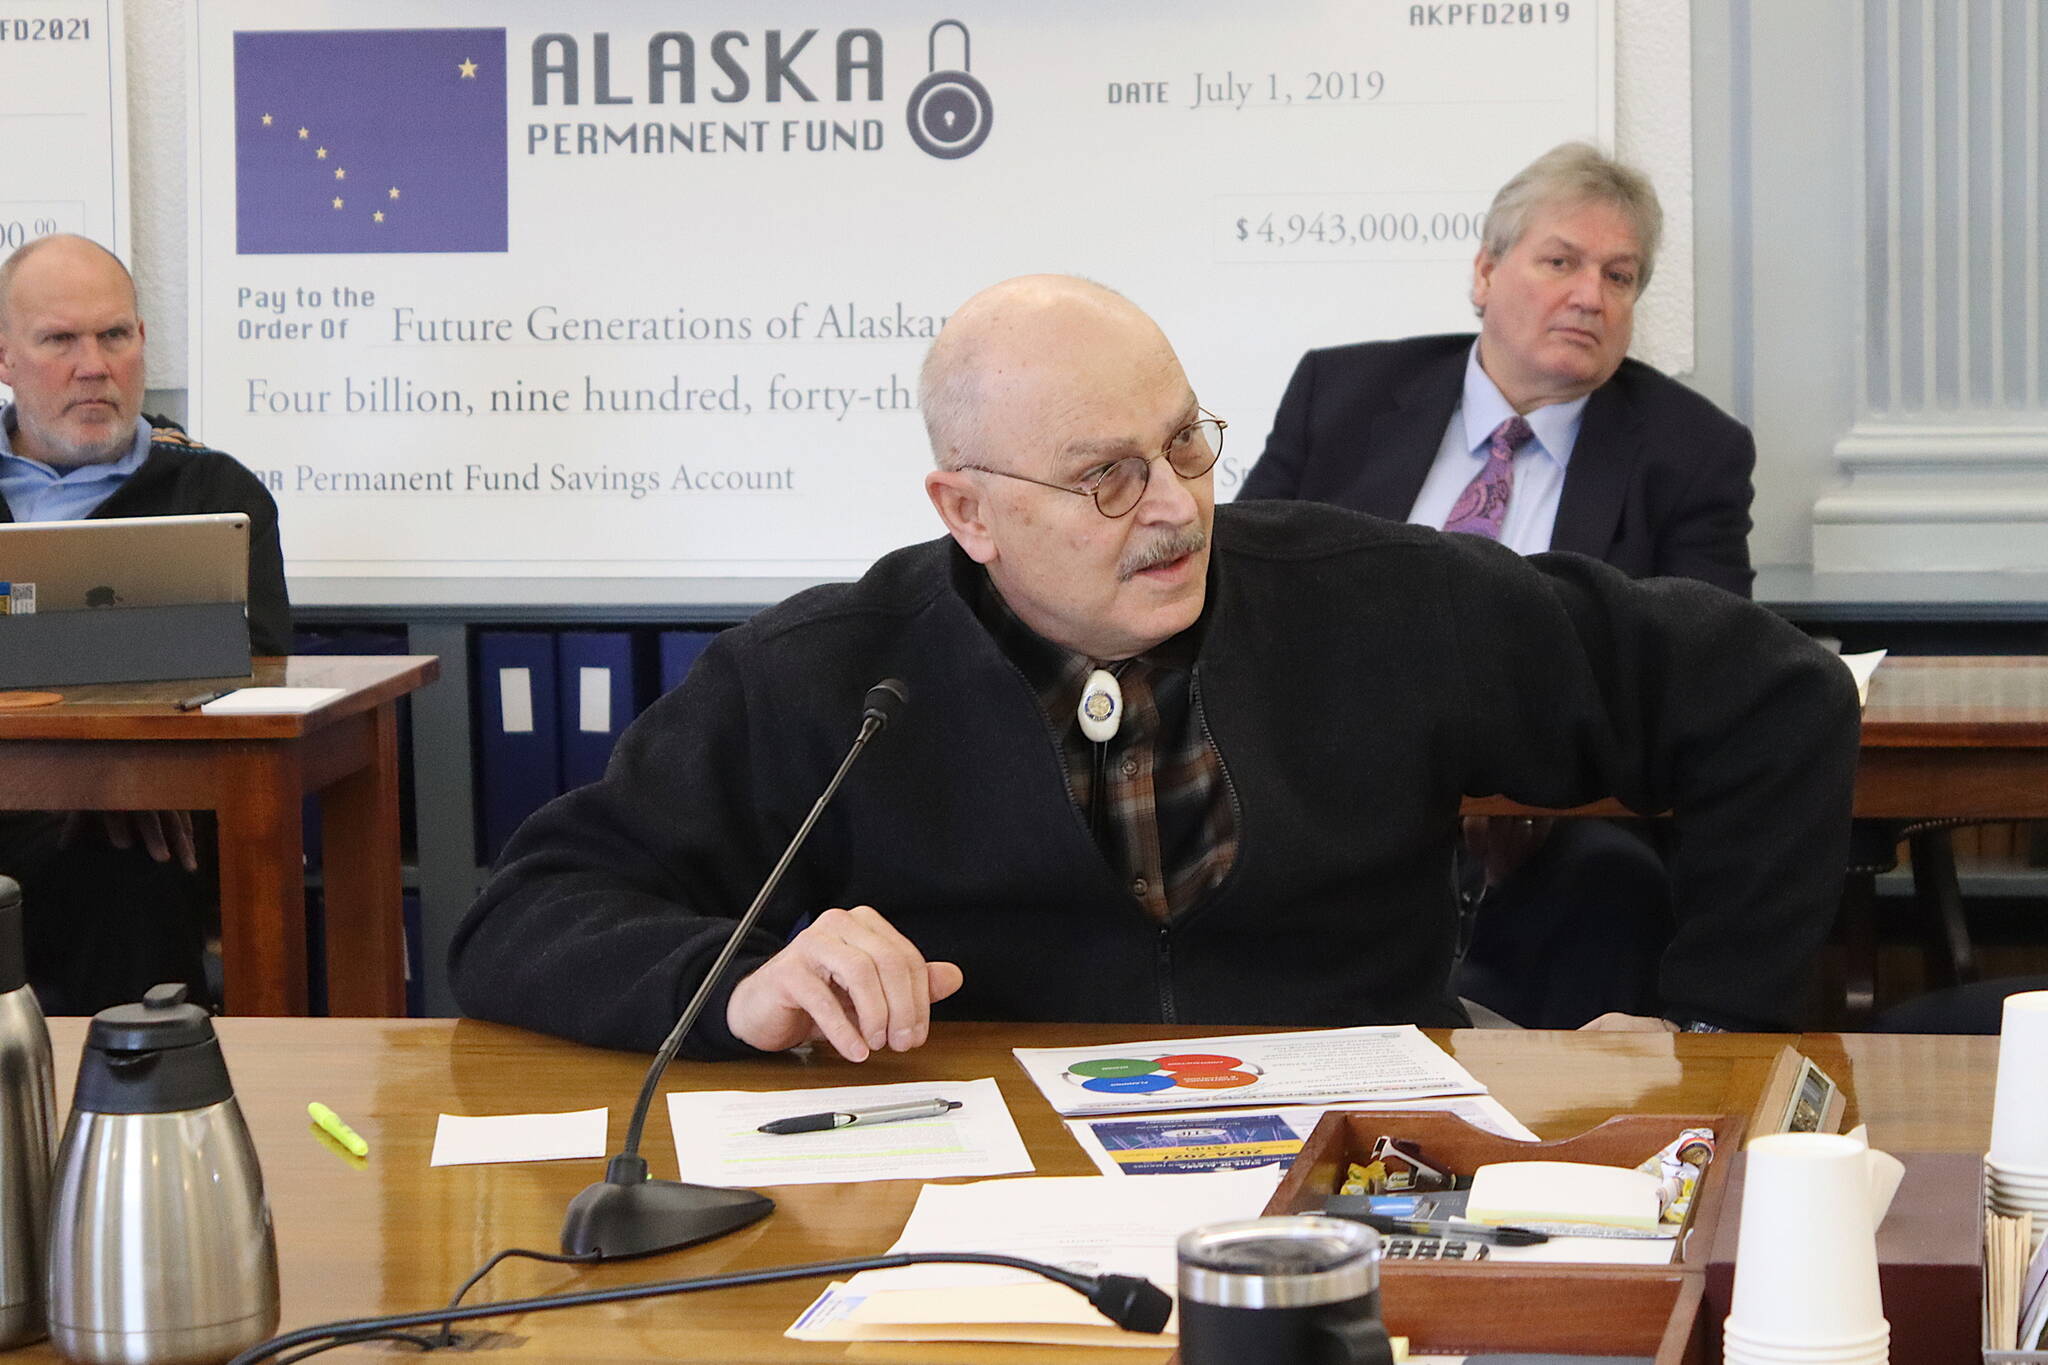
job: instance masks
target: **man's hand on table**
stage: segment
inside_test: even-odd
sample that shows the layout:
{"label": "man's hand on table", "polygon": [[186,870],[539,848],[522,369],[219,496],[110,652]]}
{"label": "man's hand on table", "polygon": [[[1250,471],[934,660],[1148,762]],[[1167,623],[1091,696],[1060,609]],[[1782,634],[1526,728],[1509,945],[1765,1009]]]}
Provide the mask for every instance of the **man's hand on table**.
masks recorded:
{"label": "man's hand on table", "polygon": [[111,847],[125,850],[140,843],[154,861],[164,863],[174,859],[188,872],[197,872],[198,864],[191,815],[185,811],[109,811],[69,811],[60,838],[60,846],[71,846],[87,836],[87,831],[97,826]]}
{"label": "man's hand on table", "polygon": [[736,1039],[764,1051],[781,1051],[817,1037],[826,1040],[847,1060],[859,1062],[881,1048],[907,1052],[927,1040],[931,1005],[960,989],[964,975],[952,962],[926,962],[916,947],[870,906],[826,910],[779,953],[741,981],[728,1000],[727,1025]]}

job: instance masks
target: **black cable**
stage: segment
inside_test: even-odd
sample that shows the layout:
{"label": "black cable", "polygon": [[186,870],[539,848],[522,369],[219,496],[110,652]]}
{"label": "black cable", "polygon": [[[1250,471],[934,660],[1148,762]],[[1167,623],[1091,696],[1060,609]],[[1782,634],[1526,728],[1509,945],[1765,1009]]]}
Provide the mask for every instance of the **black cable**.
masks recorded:
{"label": "black cable", "polygon": [[[601,1253],[554,1253],[522,1248],[507,1248],[496,1253],[469,1277],[451,1298],[447,1306],[451,1310],[458,1308],[468,1292],[499,1264],[507,1259],[517,1257],[553,1263],[594,1263],[601,1258]],[[431,1340],[429,1348],[450,1346],[454,1344],[453,1319],[444,1320],[439,1337]]]}
{"label": "black cable", "polygon": [[[434,1336],[392,1331],[367,1331],[340,1336],[279,1359],[275,1365],[293,1365],[310,1357],[343,1346],[378,1340],[392,1340],[418,1345],[423,1353],[454,1346],[453,1319],[444,1319],[440,1333]],[[504,1260],[516,1257],[556,1263],[594,1263],[600,1259],[599,1253],[571,1254],[546,1252],[523,1248],[507,1248],[496,1253],[466,1279],[447,1304],[449,1310],[457,1309],[468,1292]]]}
{"label": "black cable", "polygon": [[397,1332],[367,1332],[360,1334],[341,1337],[278,1359],[275,1365],[293,1365],[310,1357],[338,1347],[372,1341],[387,1340],[411,1343],[420,1347],[422,1354],[438,1348],[441,1344],[434,1338],[411,1333]]}
{"label": "black cable", "polygon": [[1035,1273],[1079,1292],[1115,1323],[1128,1329],[1156,1333],[1163,1330],[1172,1301],[1165,1293],[1140,1277],[1113,1275],[1090,1277],[1019,1257],[979,1252],[911,1252],[783,1267],[475,1305],[329,1323],[276,1336],[237,1355],[228,1365],[259,1365],[295,1348],[326,1340],[321,1350],[378,1334],[457,1321],[660,1297],[669,1295],[935,1262],[997,1265]]}

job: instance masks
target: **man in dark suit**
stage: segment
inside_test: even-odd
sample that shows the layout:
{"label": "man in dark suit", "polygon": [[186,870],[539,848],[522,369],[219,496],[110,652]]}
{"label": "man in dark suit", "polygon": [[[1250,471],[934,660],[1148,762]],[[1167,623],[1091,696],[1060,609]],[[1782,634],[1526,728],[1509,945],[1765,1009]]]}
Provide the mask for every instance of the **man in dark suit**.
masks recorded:
{"label": "man in dark suit", "polygon": [[[1753,577],[1747,547],[1755,447],[1748,430],[1704,398],[1627,355],[1635,303],[1651,279],[1662,216],[1648,179],[1584,144],[1566,144],[1542,156],[1502,187],[1487,215],[1471,293],[1481,331],[1311,350],[1290,380],[1264,451],[1238,497],[1324,500],[1384,517],[1489,536],[1526,555],[1558,549],[1598,557],[1634,576],[1690,576],[1747,597]],[[1577,1026],[1606,1011],[1640,1016],[1658,1012],[1654,963],[1668,932],[1669,889],[1655,853],[1628,832],[1596,822],[1470,821],[1468,874],[1485,888],[1474,942],[1458,984],[1465,994],[1531,1026]]]}
{"label": "man in dark suit", "polygon": [[[1747,550],[1755,446],[1747,429],[1698,394],[1640,362],[1625,359],[1587,398],[1545,543],[1523,551],[1564,550],[1599,558],[1634,576],[1688,576],[1748,597],[1753,576]],[[1452,417],[1460,411],[1464,376],[1476,339],[1470,334],[1448,334],[1325,348],[1304,355],[1288,387],[1263,454],[1238,497],[1321,500],[1399,521],[1410,517]],[[1525,449],[1518,462],[1544,458],[1545,452]]]}

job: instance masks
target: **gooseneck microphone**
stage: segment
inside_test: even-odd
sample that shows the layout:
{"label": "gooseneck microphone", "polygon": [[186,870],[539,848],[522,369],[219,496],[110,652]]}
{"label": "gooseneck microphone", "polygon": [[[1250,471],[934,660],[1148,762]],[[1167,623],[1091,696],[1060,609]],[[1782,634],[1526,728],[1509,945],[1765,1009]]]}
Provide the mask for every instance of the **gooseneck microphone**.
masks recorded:
{"label": "gooseneck microphone", "polygon": [[661,1077],[797,854],[868,741],[894,721],[908,704],[908,687],[902,680],[888,677],[869,689],[864,698],[861,728],[846,756],[728,938],[649,1067],[620,1154],[609,1160],[604,1179],[582,1190],[570,1204],[561,1235],[563,1253],[601,1260],[638,1257],[707,1241],[755,1222],[773,1210],[773,1200],[756,1192],[650,1179],[647,1162],[638,1154],[645,1123]]}

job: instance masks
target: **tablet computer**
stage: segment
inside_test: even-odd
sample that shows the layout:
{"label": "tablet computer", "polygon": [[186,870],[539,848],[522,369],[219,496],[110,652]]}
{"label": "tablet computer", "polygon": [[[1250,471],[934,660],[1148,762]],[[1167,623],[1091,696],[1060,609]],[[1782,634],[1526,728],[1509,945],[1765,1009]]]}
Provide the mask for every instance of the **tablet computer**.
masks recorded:
{"label": "tablet computer", "polygon": [[246,513],[209,514],[0,524],[0,584],[6,584],[13,614],[95,609],[228,603],[247,604],[249,519]]}

